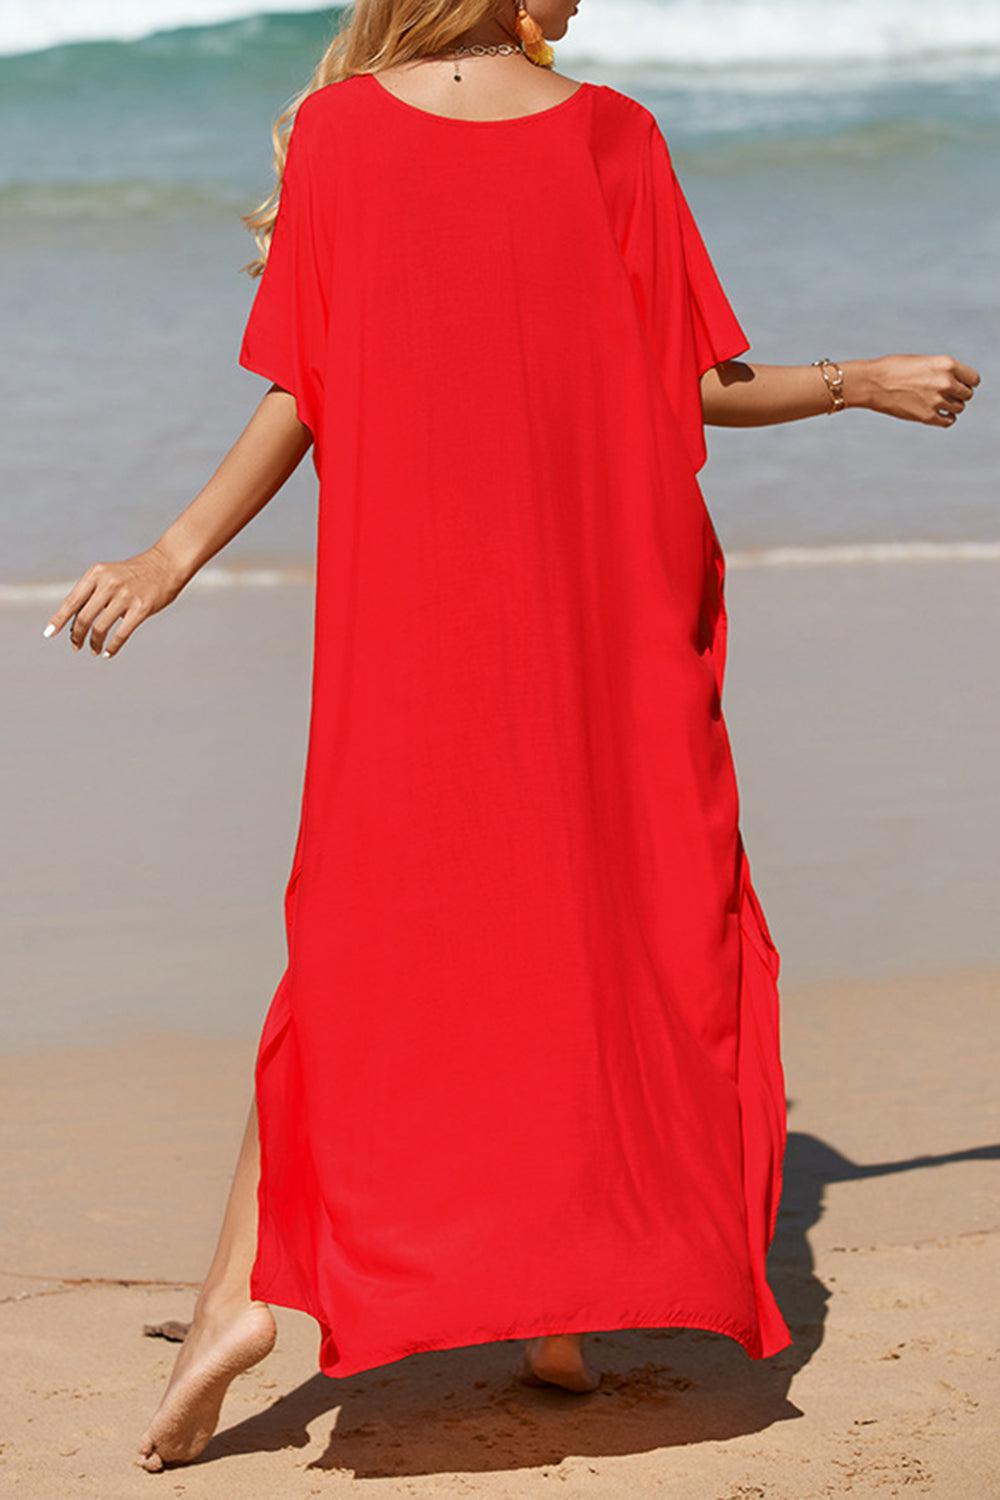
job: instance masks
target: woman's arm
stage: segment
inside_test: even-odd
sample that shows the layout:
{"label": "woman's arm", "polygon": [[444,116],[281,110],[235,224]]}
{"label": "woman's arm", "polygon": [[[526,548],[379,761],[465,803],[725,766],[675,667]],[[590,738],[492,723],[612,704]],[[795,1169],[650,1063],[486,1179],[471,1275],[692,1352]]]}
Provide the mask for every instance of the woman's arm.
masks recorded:
{"label": "woman's arm", "polygon": [[[947,355],[887,355],[877,358],[838,361],[843,371],[843,391],[846,407],[863,407],[891,416],[944,427],[952,426],[982,378],[972,367]],[[702,405],[706,425],[749,427],[785,422],[825,413],[832,407],[821,368],[811,365],[764,365],[729,359],[707,370],[701,381]]]}
{"label": "woman's arm", "polygon": [[[69,638],[74,649],[81,650],[89,632],[92,653],[114,657],[141,622],[173,601],[197,571],[238,533],[275,495],[304,457],[312,441],[309,429],[298,420],[294,396],[273,383],[260,401],[250,421],[197,496],[149,549],[126,560],[95,564],[88,568],[51,618],[43,633],[52,637],[73,617]],[[109,644],[105,647],[106,636],[116,621],[120,622]]]}

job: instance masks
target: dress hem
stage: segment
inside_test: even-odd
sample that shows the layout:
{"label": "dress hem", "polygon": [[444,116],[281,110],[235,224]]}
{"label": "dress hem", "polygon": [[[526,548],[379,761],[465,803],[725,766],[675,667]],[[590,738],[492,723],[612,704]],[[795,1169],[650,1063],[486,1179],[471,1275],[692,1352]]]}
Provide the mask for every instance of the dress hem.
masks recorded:
{"label": "dress hem", "polygon": [[[518,1320],[502,1329],[466,1331],[410,1341],[374,1352],[362,1363],[341,1357],[334,1362],[324,1359],[321,1345],[319,1371],[329,1378],[346,1378],[396,1362],[418,1353],[439,1352],[561,1333],[602,1333],[664,1329],[678,1329],[719,1334],[730,1338],[740,1345],[751,1360],[768,1359],[791,1344],[791,1336],[766,1348],[759,1333],[746,1325],[694,1309],[674,1306],[652,1311],[640,1310],[608,1316],[597,1311],[584,1311],[572,1316]],[[324,1346],[333,1331],[314,1307],[304,1305],[305,1300],[276,1289],[270,1290],[255,1278],[250,1291],[253,1298],[306,1313],[320,1326]]]}

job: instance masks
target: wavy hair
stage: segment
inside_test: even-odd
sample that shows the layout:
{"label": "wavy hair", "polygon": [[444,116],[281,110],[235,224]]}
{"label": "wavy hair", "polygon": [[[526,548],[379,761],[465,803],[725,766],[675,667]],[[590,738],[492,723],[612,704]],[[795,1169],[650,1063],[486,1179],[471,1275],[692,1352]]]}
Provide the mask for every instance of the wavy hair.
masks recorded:
{"label": "wavy hair", "polygon": [[260,255],[241,269],[256,277],[264,270],[277,211],[289,139],[298,108],[309,95],[328,85],[359,73],[376,71],[448,48],[458,36],[487,19],[498,18],[501,12],[510,8],[510,0],[356,0],[342,25],[325,50],[307,84],[275,119],[271,131],[276,182],[268,196],[251,212],[240,217],[254,237]]}

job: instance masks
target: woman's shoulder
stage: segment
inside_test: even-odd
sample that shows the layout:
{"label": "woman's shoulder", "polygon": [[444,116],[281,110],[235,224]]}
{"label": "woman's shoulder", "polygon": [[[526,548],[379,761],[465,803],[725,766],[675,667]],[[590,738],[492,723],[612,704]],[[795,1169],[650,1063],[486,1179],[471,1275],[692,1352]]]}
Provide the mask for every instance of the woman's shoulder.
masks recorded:
{"label": "woman's shoulder", "polygon": [[652,110],[635,98],[608,84],[591,84],[594,98],[592,140],[595,149],[617,161],[624,167],[631,168],[649,147],[654,137],[665,143],[659,122]]}
{"label": "woman's shoulder", "polygon": [[315,88],[301,100],[296,109],[292,128],[302,142],[309,142],[311,150],[325,141],[332,141],[335,136],[353,116],[360,117],[363,112],[366,74],[355,74]]}
{"label": "woman's shoulder", "polygon": [[356,99],[354,87],[364,75],[353,75],[345,79],[332,82],[313,89],[298,105],[295,115],[295,123],[303,122],[304,129],[312,130],[320,127],[324,121],[343,109],[345,103],[349,107],[352,96]]}
{"label": "woman's shoulder", "polygon": [[651,122],[655,123],[656,118],[652,111],[638,100],[609,84],[591,84],[590,86],[602,101],[607,112],[637,126],[647,126]]}

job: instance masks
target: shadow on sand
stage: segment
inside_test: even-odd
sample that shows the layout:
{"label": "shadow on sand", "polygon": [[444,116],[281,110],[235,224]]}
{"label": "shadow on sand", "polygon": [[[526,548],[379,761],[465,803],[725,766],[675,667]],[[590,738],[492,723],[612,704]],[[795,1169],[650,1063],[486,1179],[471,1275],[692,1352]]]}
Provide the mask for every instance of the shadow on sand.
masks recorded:
{"label": "shadow on sand", "polygon": [[334,1413],[325,1451],[309,1468],[348,1471],[360,1478],[499,1471],[558,1464],[569,1455],[607,1458],[753,1433],[803,1414],[789,1398],[792,1381],[822,1343],[830,1291],[816,1274],[808,1232],[823,1216],[826,1185],[973,1160],[1000,1157],[1000,1145],[870,1164],[854,1163],[815,1135],[788,1132],[782,1204],[769,1261],[769,1279],[793,1335],[793,1344],[768,1360],[752,1362],[731,1338],[697,1330],[643,1330],[590,1335],[592,1363],[604,1372],[599,1390],[584,1396],[523,1386],[514,1378],[522,1347],[520,1340],[410,1356],[389,1366],[335,1381],[318,1373],[257,1415],[217,1434],[196,1463],[209,1463],[235,1454],[306,1447],[311,1425]]}

